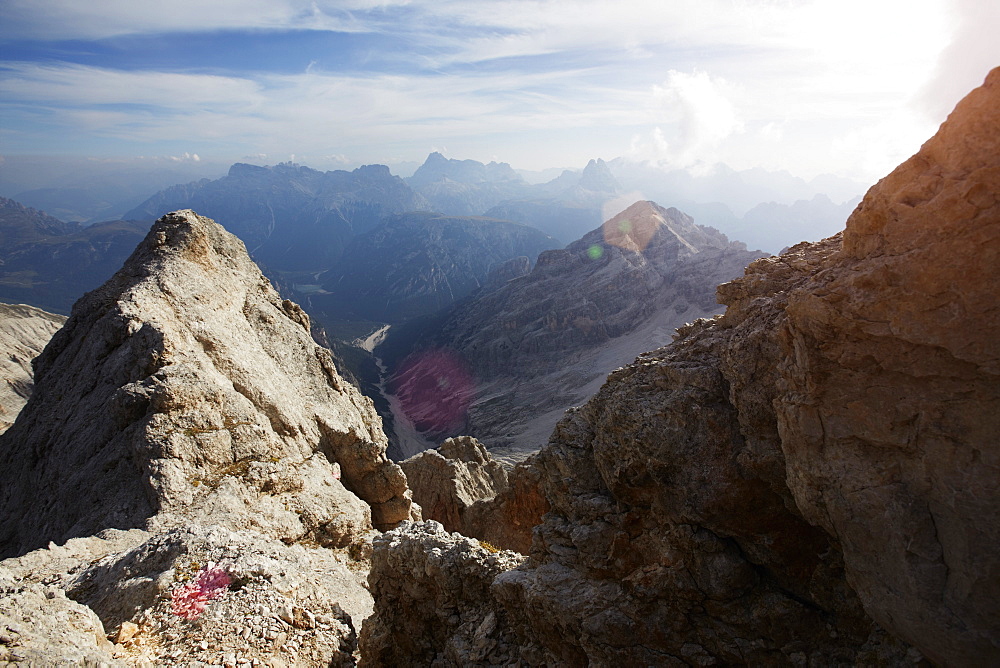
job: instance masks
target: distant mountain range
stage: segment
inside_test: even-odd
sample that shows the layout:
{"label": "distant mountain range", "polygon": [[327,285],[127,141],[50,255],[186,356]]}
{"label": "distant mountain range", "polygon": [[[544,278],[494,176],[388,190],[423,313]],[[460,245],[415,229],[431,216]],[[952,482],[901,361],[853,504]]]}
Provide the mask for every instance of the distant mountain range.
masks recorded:
{"label": "distant mountain range", "polygon": [[541,251],[560,247],[559,242],[534,228],[506,221],[483,218],[446,216],[428,212],[413,212],[388,217],[381,225],[352,239],[339,262],[321,274],[318,289],[311,293],[306,286],[299,286],[306,305],[317,312],[330,314],[330,320],[336,316],[394,323],[434,313],[465,297],[485,283],[491,271],[513,258],[523,258],[530,266]]}
{"label": "distant mountain range", "polygon": [[141,222],[112,221],[84,227],[74,223],[65,223],[34,209],[6,198],[0,198],[0,302],[27,303],[59,314],[68,314],[74,302],[85,292],[99,286],[119,268],[148,230],[149,225]]}
{"label": "distant mountain range", "polygon": [[[198,180],[164,189],[124,215],[142,222],[103,222],[88,227],[64,222],[12,202],[0,212],[0,300],[28,303],[66,314],[75,299],[110,276],[123,262],[153,220],[170,211],[189,208],[216,220],[243,240],[252,256],[286,296],[300,303],[329,334],[329,342],[391,424],[390,408],[378,387],[383,378],[370,351],[392,325],[379,354],[397,377],[397,388],[414,385],[398,372],[412,342],[449,348],[470,360],[469,372],[482,389],[471,394],[463,428],[495,446],[535,443],[567,406],[583,400],[609,371],[655,343],[664,343],[679,323],[716,312],[714,285],[737,275],[748,262],[762,255],[728,239],[747,240],[751,249],[777,250],[804,237],[831,234],[840,228],[854,202],[838,204],[816,188],[847,192],[851,184],[831,179],[806,182],[788,175],[721,169],[699,177],[616,161],[591,160],[582,171],[565,170],[545,183],[530,183],[506,163],[453,160],[433,152],[411,177],[403,180],[381,165],[323,172],[287,162],[266,168],[237,162],[223,178]],[[657,220],[647,246],[636,247],[635,230],[620,233],[631,240],[624,249],[606,240],[607,221]],[[662,208],[653,204],[615,216],[637,200],[636,184],[688,202],[690,207]],[[417,424],[417,431],[435,438],[459,432]],[[536,377],[544,396],[525,389],[522,379]]]}
{"label": "distant mountain range", "polygon": [[[803,240],[817,240],[838,230],[868,185],[828,174],[805,180],[785,172],[760,169],[735,170],[721,164],[699,174],[620,158],[608,161],[594,160],[582,170],[518,170],[505,163],[450,159],[435,151],[404,181],[428,203],[414,210],[432,210],[454,216],[488,216],[532,225],[567,244],[632,202],[645,198],[684,210],[700,224],[715,227],[730,237],[772,253]],[[46,212],[62,220],[89,223],[117,218],[137,218],[136,204],[150,198],[152,192],[172,185],[197,183],[207,177],[214,180],[225,173],[226,166],[188,159],[109,160],[52,158],[33,156],[3,156],[0,160],[0,194]],[[159,202],[161,208],[183,204],[183,198]],[[359,217],[345,210],[343,217],[355,223]],[[592,166],[600,167],[601,178],[594,182]],[[256,213],[267,223],[266,206]],[[353,174],[349,171],[319,172],[315,174]],[[143,217],[155,216],[149,210],[140,212]]]}
{"label": "distant mountain range", "polygon": [[485,165],[476,161],[447,159],[439,153],[431,153],[427,160],[407,181],[414,189],[428,199],[435,210],[452,215],[480,215],[517,222],[537,228],[566,244],[576,239],[603,221],[603,205],[623,191],[603,160],[591,160],[582,172],[564,170],[561,175],[544,184],[530,184],[506,163],[490,163]]}
{"label": "distant mountain range", "polygon": [[196,156],[124,159],[98,158],[78,158],[55,156],[20,156],[2,155],[0,159],[0,195],[45,212],[64,221],[75,221],[88,224],[123,218],[125,213],[157,191],[179,183],[185,183],[204,178],[217,178],[225,174],[229,164],[198,160]]}
{"label": "distant mountain range", "polygon": [[618,158],[611,161],[591,160],[582,171],[565,170],[557,177],[541,184],[530,184],[506,163],[448,159],[434,152],[407,182],[430,202],[434,210],[455,215],[481,215],[515,221],[536,227],[568,244],[636,200],[647,199],[673,206],[692,216],[698,224],[714,227],[733,239],[744,241],[748,246],[773,253],[804,240],[817,240],[836,233],[860,200],[864,184],[826,174],[807,181],[784,172],[772,172],[761,169],[736,170],[720,165],[701,175],[682,170],[671,170]]}
{"label": "distant mountain range", "polygon": [[227,176],[213,181],[205,180],[173,187],[159,193],[126,214],[126,218],[152,221],[170,211],[189,208],[215,220],[242,239],[257,262],[277,271],[322,271],[338,260],[353,236],[376,227],[386,215],[430,209],[430,204],[382,165],[369,165],[349,172],[341,170],[324,172],[286,163],[267,168],[239,163],[231,167]]}

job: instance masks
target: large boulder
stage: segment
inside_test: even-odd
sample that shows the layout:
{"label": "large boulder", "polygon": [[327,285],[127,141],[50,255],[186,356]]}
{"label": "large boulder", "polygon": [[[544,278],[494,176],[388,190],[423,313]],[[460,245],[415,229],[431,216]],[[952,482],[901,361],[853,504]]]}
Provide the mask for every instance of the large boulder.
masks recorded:
{"label": "large boulder", "polygon": [[490,589],[493,578],[521,563],[524,557],[445,530],[435,520],[403,525],[376,538],[369,583],[378,606],[374,614],[366,622],[361,632],[362,666],[461,666],[514,665],[521,652],[520,643],[511,630],[506,612],[492,600]]}
{"label": "large boulder", "polygon": [[463,515],[469,507],[479,500],[492,498],[507,488],[507,474],[504,468],[492,459],[485,447],[476,439],[465,435],[445,440],[438,448],[424,451],[400,463],[405,473],[415,502],[420,505],[423,519],[439,521],[447,531],[463,531]]}
{"label": "large boulder", "polygon": [[518,464],[508,473],[479,441],[471,437],[463,436],[445,440],[439,448],[425,451],[399,463],[405,473],[415,501],[420,505],[423,518],[441,523],[446,530],[482,540],[488,544],[527,555],[531,544],[531,533],[549,507],[540,489],[540,478],[532,459]]}

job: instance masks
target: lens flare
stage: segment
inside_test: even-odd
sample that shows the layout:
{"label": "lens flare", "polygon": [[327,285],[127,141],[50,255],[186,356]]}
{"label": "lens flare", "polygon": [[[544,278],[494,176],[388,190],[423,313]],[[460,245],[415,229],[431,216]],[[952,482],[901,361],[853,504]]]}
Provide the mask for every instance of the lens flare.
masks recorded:
{"label": "lens flare", "polygon": [[390,385],[391,392],[399,399],[400,405],[407,417],[419,431],[445,433],[463,427],[475,387],[471,376],[463,359],[454,352],[446,350],[425,350],[411,355],[405,359]]}
{"label": "lens flare", "polygon": [[587,256],[592,260],[597,260],[601,258],[604,253],[604,249],[599,245],[595,244],[590,246],[587,250]]}
{"label": "lens flare", "polygon": [[623,249],[641,252],[648,246],[657,229],[665,221],[658,215],[645,215],[637,217],[628,217],[620,215],[605,222],[602,227],[605,240],[608,244],[614,245]]}

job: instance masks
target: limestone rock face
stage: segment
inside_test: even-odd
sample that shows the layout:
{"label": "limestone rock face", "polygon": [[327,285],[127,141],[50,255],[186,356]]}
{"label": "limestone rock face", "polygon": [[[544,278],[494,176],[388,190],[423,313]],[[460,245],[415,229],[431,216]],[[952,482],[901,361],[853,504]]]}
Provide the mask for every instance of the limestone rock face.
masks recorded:
{"label": "limestone rock face", "polygon": [[495,546],[527,555],[531,544],[531,531],[550,507],[541,491],[539,473],[531,458],[515,466],[509,474],[478,440],[464,436],[445,440],[439,448],[424,451],[400,463],[406,475],[415,502],[420,505],[423,519],[440,522],[445,530],[476,538]]}
{"label": "limestone rock face", "polygon": [[[6,665],[127,665],[112,657],[112,643],[106,638],[102,622],[92,610],[67,598],[62,589],[39,583],[26,584],[18,580],[6,569],[0,567],[0,660]],[[59,620],[56,624],[37,623],[46,619]]]}
{"label": "limestone rock face", "polygon": [[493,497],[478,500],[464,510],[462,533],[485,541],[495,546],[527,555],[531,547],[533,527],[541,523],[543,515],[549,510],[550,506],[542,491],[540,471],[535,467],[533,456],[515,465],[508,475],[508,486]]}
{"label": "limestone rock face", "polygon": [[881,624],[922,649],[934,661],[962,666],[1000,661],[1000,587],[1000,446],[1000,231],[1000,70],[994,70],[984,85],[961,102],[935,137],[869,192],[847,224],[842,251],[808,281],[790,293],[781,332],[780,395],[775,409],[787,464],[787,482],[804,517],[836,538],[842,546],[848,578],[868,611]]}
{"label": "limestone rock face", "polygon": [[0,438],[0,555],[12,556],[50,542],[92,534],[109,527],[156,529],[200,520],[292,541],[308,538],[325,545],[342,546],[357,540],[371,524],[388,527],[412,515],[403,471],[384,456],[386,441],[372,404],[338,376],[329,353],[311,341],[308,318],[296,304],[280,298],[247,255],[243,244],[216,224],[187,210],[162,217],[115,277],[77,302],[71,317],[36,360],[35,392],[14,426]]}
{"label": "limestone rock face", "polygon": [[0,304],[0,371],[3,381],[0,385],[0,432],[5,431],[11,425],[32,391],[33,385],[33,373],[31,362],[42,350],[53,334],[62,326],[67,318],[25,305]]}
{"label": "limestone rock face", "polygon": [[546,661],[574,665],[581,663],[651,665],[673,661],[763,664],[776,663],[862,663],[905,660],[907,647],[890,639],[866,616],[857,597],[844,580],[840,555],[824,532],[808,524],[755,469],[770,464],[740,432],[739,411],[731,404],[719,354],[733,341],[715,320],[684,329],[676,342],[611,375],[606,385],[586,406],[566,416],[536,460],[551,509],[535,532],[532,567],[509,572],[496,581],[493,592],[509,611],[526,611],[515,619],[522,636],[542,647]]}
{"label": "limestone rock face", "polygon": [[503,467],[492,459],[483,445],[472,437],[464,436],[445,440],[438,449],[426,450],[400,463],[405,474],[414,500],[421,508],[423,519],[439,521],[447,531],[456,531],[468,534],[463,531],[463,517],[469,506],[481,499],[491,498],[507,488],[507,474]]}
{"label": "limestone rock face", "polygon": [[483,547],[478,541],[445,531],[438,522],[430,521],[405,525],[375,538],[369,584],[378,607],[363,627],[360,638],[361,666],[462,666],[515,665],[521,652],[520,643],[513,634],[505,612],[493,600],[490,594],[491,583],[497,575],[517,566],[525,557],[512,553]]}
{"label": "limestone rock face", "polygon": [[[240,661],[290,665],[354,666],[357,641],[354,627],[371,612],[371,599],[348,555],[340,551],[286,544],[249,531],[234,532],[218,526],[192,525],[155,534],[138,530],[102,532],[100,536],[72,539],[63,546],[54,546],[0,563],[0,652],[44,665],[65,665],[103,662],[109,665],[222,664]],[[211,586],[195,586],[206,579],[205,573],[214,574]]]}
{"label": "limestone rock face", "polygon": [[[520,660],[531,665],[905,665],[928,660],[947,667],[999,663],[1000,453],[1000,368],[1000,68],[960,105],[920,152],[871,189],[840,235],[750,264],[743,278],[719,287],[726,315],[680,328],[674,342],[615,372],[588,405],[569,412],[533,462],[550,509],[535,530],[529,562],[497,575],[474,616],[499,609],[521,645]],[[404,608],[421,593],[396,589],[389,594]],[[417,568],[435,552],[408,555]]]}

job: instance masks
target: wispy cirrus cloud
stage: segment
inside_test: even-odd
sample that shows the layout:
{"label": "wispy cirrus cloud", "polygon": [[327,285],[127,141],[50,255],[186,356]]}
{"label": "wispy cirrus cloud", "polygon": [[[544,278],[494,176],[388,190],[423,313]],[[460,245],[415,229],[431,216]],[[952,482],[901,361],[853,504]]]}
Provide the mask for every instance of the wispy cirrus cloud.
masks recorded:
{"label": "wispy cirrus cloud", "polygon": [[[433,146],[447,145],[461,157],[504,159],[524,167],[583,164],[590,157],[626,154],[684,166],[724,161],[740,168],[759,164],[804,173],[832,170],[873,179],[931,133],[944,111],[926,114],[948,81],[961,80],[963,92],[983,78],[990,57],[1000,62],[1000,43],[986,38],[1000,17],[973,0],[879,0],[675,0],[655,3],[644,0],[225,0],[206,4],[189,0],[157,5],[120,0],[89,4],[68,0],[6,0],[0,38],[13,45],[0,69],[0,107],[4,151],[25,151],[58,143],[84,150],[123,150],[133,141],[147,152],[182,152],[283,155],[312,153],[369,162],[387,154],[418,161]],[[974,59],[962,41],[976,45]]]}
{"label": "wispy cirrus cloud", "polygon": [[166,109],[186,109],[199,106],[228,107],[258,106],[264,100],[261,84],[244,78],[210,75],[152,71],[124,71],[62,63],[41,64],[36,63],[0,62],[0,96],[35,103],[54,103],[71,106],[130,104]]}
{"label": "wispy cirrus cloud", "polygon": [[174,0],[169,3],[150,3],[127,0],[103,0],[99,2],[77,2],[73,0],[6,0],[4,7],[5,18],[0,33],[3,38],[58,40],[63,39],[86,40],[102,39],[124,35],[207,32],[225,30],[326,30],[351,32],[367,30],[351,13],[352,9],[370,9],[380,5],[374,3],[330,3],[326,9],[311,0],[214,0],[210,2],[195,0]]}
{"label": "wispy cirrus cloud", "polygon": [[526,76],[490,72],[473,76],[444,75],[431,78],[391,75],[363,77],[311,71],[293,75],[258,74],[251,78],[195,74],[129,71],[77,66],[8,63],[0,66],[0,96],[20,102],[0,105],[7,117],[46,115],[48,125],[72,127],[135,142],[155,143],[166,137],[182,137],[187,142],[203,142],[223,147],[246,144],[248,151],[274,154],[320,152],[342,156],[345,144],[359,152],[365,144],[390,146],[418,142],[424,152],[428,136],[458,137],[481,134],[486,126],[491,133],[517,133],[551,128],[555,122],[566,128],[641,122],[645,117],[638,104],[641,95],[621,90],[608,95],[621,101],[620,108],[573,103],[574,76],[544,72]]}

